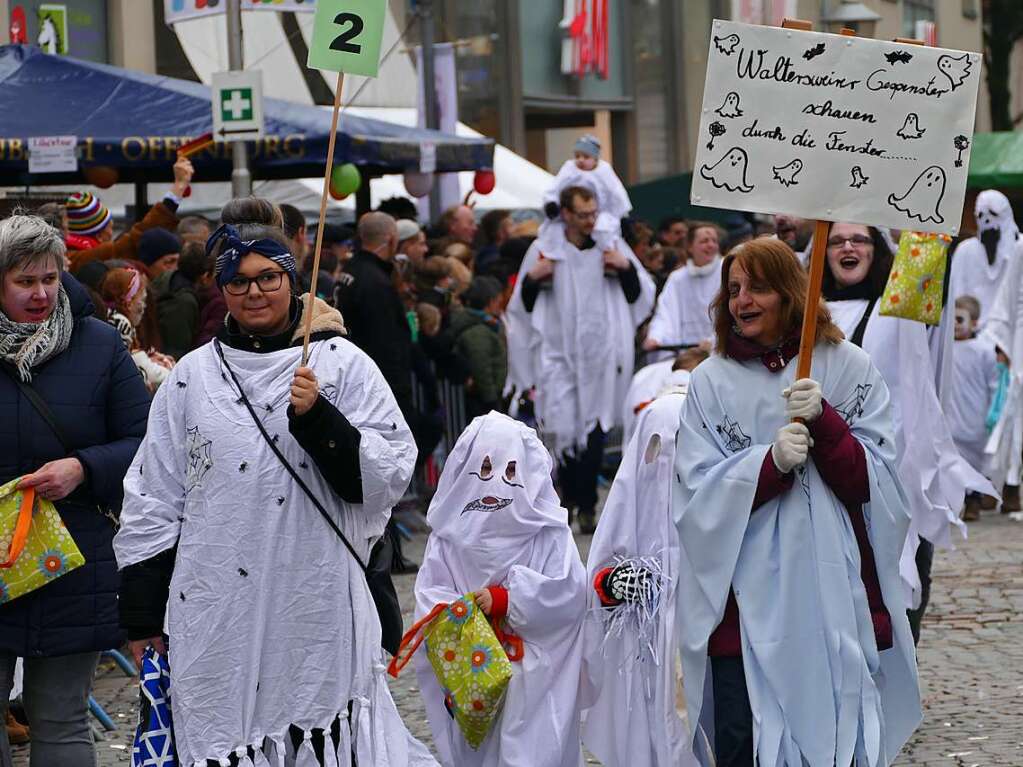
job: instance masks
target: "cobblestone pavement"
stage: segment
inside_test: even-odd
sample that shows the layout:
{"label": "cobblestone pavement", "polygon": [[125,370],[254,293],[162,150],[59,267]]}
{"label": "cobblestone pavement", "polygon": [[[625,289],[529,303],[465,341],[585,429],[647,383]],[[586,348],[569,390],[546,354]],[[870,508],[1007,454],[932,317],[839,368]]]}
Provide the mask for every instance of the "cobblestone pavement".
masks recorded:
{"label": "cobblestone pavement", "polygon": [[[1023,728],[1019,716],[1023,699],[1023,524],[990,513],[970,528],[970,538],[954,551],[936,553],[932,605],[925,620],[920,656],[920,675],[923,688],[925,721],[896,763],[902,767],[978,767],[1023,765]],[[119,730],[98,743],[99,767],[121,767],[130,763],[128,746],[137,696],[134,686],[114,667],[101,669],[94,695],[119,724]],[[408,726],[416,736],[429,744],[429,731],[413,672],[392,681],[393,694]],[[408,626],[411,622],[413,575],[395,577]],[[417,561],[421,555],[424,539],[417,535],[406,554]],[[28,767],[28,747],[15,748],[15,767]],[[584,556],[590,540],[586,535],[577,537]]]}

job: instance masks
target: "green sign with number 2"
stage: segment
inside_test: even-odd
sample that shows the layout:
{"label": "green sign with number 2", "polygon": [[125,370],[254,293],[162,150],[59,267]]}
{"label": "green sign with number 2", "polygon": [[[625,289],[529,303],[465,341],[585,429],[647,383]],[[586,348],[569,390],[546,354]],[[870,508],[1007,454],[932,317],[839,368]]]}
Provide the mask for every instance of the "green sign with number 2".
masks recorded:
{"label": "green sign with number 2", "polygon": [[307,63],[309,67],[373,77],[377,76],[385,15],[387,11],[387,0],[317,0],[314,22],[314,30]]}

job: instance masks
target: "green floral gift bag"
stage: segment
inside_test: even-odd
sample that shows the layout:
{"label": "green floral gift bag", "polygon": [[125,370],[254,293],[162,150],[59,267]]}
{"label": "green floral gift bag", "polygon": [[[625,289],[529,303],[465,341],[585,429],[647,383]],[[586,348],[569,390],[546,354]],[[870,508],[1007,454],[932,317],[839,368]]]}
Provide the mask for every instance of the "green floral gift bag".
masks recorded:
{"label": "green floral gift bag", "polygon": [[470,593],[449,604],[440,604],[409,630],[403,638],[398,653],[391,661],[389,672],[396,677],[425,639],[428,658],[445,696],[445,704],[471,748],[478,749],[492,728],[501,711],[505,694],[512,675],[511,661],[496,633]]}
{"label": "green floral gift bag", "polygon": [[0,487],[0,605],[39,588],[85,563],[85,560],[52,503],[38,498],[33,488],[17,491],[18,478]]}
{"label": "green floral gift bag", "polygon": [[940,324],[946,294],[948,250],[951,238],[945,235],[907,231],[902,232],[887,284],[881,300],[880,314],[913,320],[932,325]]}

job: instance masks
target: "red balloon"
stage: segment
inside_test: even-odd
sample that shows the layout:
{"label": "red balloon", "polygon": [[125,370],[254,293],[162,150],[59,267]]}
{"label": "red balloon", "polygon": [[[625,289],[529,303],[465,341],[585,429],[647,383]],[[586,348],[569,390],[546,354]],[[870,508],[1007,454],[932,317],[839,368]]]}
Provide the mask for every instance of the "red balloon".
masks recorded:
{"label": "red balloon", "polygon": [[83,169],[83,174],[87,182],[92,185],[104,189],[109,188],[118,182],[119,177],[119,173],[117,169],[109,166],[90,166]]}
{"label": "red balloon", "polygon": [[339,201],[343,200],[349,196],[348,194],[342,194],[338,191],[333,183],[329,183],[329,193],[332,199]]}
{"label": "red balloon", "polygon": [[486,195],[494,190],[496,183],[496,178],[493,170],[486,169],[476,171],[474,178],[474,188],[476,192],[482,195]]}

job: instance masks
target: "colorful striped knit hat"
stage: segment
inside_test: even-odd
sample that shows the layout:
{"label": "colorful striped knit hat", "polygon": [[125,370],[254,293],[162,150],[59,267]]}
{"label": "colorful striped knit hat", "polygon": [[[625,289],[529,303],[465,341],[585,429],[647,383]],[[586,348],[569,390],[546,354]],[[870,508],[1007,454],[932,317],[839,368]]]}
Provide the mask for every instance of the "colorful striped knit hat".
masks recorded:
{"label": "colorful striped knit hat", "polygon": [[95,235],[104,229],[112,217],[108,209],[102,204],[98,198],[88,192],[78,192],[69,196],[66,205],[69,232],[80,235]]}

